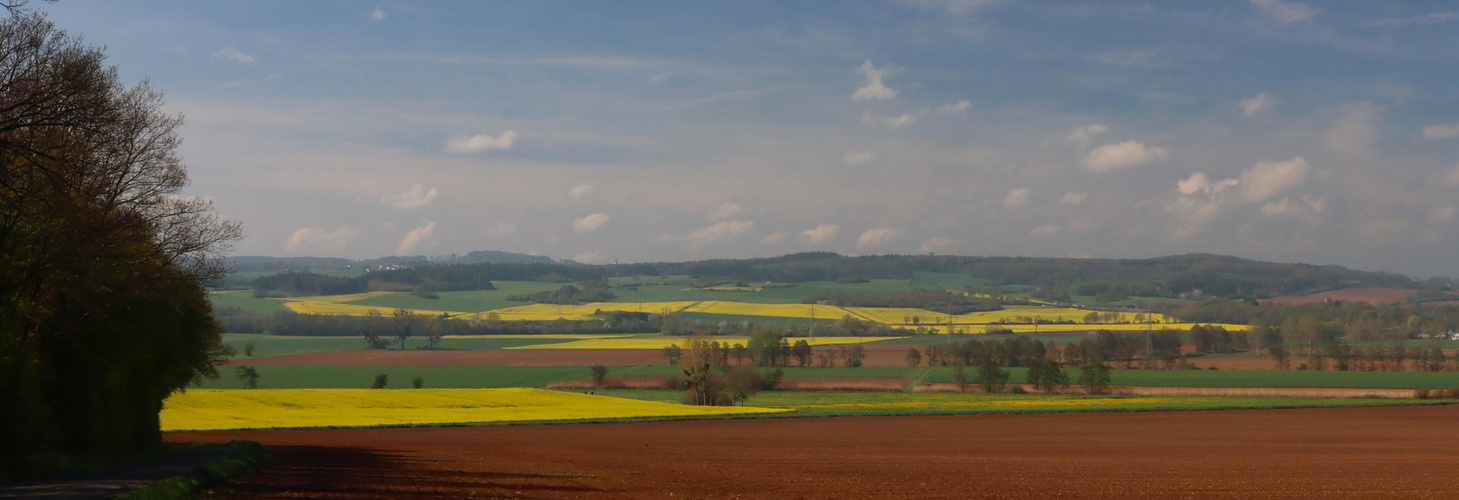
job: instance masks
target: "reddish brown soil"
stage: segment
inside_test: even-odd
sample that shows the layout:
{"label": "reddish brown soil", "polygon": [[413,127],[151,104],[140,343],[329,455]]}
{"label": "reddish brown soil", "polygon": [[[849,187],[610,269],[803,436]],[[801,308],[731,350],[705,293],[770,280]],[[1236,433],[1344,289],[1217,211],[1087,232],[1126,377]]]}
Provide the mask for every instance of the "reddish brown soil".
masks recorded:
{"label": "reddish brown soil", "polygon": [[[901,391],[913,380],[909,378],[846,378],[824,377],[784,377],[779,386],[779,390],[800,391]],[[604,388],[619,389],[664,389],[665,377],[606,377]],[[591,379],[576,380],[550,383],[544,388],[552,390],[589,390],[597,388]]]}
{"label": "reddish brown soil", "polygon": [[[1408,399],[1415,397],[1414,389],[1317,388],[1231,388],[1207,387],[1109,386],[1108,394],[1127,396],[1223,396],[1256,397],[1369,398]],[[923,383],[914,387],[912,392],[983,392],[975,384],[960,390],[954,383]],[[1064,394],[1085,394],[1084,390],[1078,386],[1068,386],[1052,392]],[[1035,387],[1027,384],[1009,384],[1004,390],[1010,390],[1014,387],[1019,387],[1030,393],[1038,392]]]}
{"label": "reddish brown soil", "polygon": [[670,498],[1189,498],[1453,498],[1459,495],[1459,432],[1453,432],[1459,406],[1431,407],[1075,414],[729,420],[622,424],[179,433],[166,435],[169,441],[255,440],[274,447],[280,459],[257,474],[243,479],[234,495],[243,498]]}
{"label": "reddish brown soil", "polygon": [[229,360],[229,364],[266,365],[377,365],[400,366],[569,366],[600,364],[611,365],[630,365],[662,362],[664,358],[659,350],[575,349],[525,350],[353,350],[324,352]]}
{"label": "reddish brown soil", "polygon": [[1296,305],[1321,302],[1327,299],[1348,302],[1367,302],[1373,304],[1388,304],[1401,301],[1417,294],[1416,290],[1384,288],[1352,288],[1348,289],[1337,290],[1306,296],[1294,296],[1280,297],[1260,302],[1281,305]]}

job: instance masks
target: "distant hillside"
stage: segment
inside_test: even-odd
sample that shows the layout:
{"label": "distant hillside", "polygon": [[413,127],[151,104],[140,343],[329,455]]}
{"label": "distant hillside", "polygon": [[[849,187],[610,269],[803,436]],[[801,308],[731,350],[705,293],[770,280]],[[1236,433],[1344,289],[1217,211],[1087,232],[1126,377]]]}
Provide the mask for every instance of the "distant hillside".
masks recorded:
{"label": "distant hillside", "polygon": [[353,268],[372,269],[407,266],[457,264],[479,264],[484,263],[507,264],[554,263],[553,259],[549,257],[489,250],[480,250],[463,255],[423,256],[391,256],[361,260],[326,257],[291,257],[241,256],[229,258],[229,263],[235,271],[240,273],[255,272],[301,272],[313,269],[336,269]]}

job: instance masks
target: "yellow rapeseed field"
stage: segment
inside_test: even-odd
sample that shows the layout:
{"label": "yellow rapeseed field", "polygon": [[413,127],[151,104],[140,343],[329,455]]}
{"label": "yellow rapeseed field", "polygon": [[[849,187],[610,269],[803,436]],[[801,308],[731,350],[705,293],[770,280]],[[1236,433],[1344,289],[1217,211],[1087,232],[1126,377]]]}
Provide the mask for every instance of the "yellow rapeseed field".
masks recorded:
{"label": "yellow rapeseed field", "polygon": [[746,303],[723,301],[702,301],[683,310],[687,312],[732,315],[798,318],[811,318],[813,313],[815,318],[838,319],[850,313],[845,309],[836,306],[804,304],[770,304]]}
{"label": "yellow rapeseed field", "polygon": [[[685,339],[681,337],[647,336],[649,337],[617,338],[607,337],[561,343],[508,347],[504,349],[660,349],[672,344],[681,346]],[[799,340],[805,340],[813,346],[867,343],[900,338],[902,337],[817,337],[813,339],[797,337],[786,339],[792,344]],[[745,336],[712,336],[707,339],[725,345],[748,345],[749,338]]]}
{"label": "yellow rapeseed field", "polygon": [[[370,310],[377,310],[384,316],[390,316],[396,308],[348,304],[318,301],[310,300],[287,301],[283,305],[292,311],[302,314],[337,315],[364,316],[368,314]],[[414,314],[422,316],[437,316],[444,314],[455,316],[463,313],[457,312],[434,310],[410,309]]]}
{"label": "yellow rapeseed field", "polygon": [[480,312],[467,315],[466,319],[487,319],[491,313],[496,313],[499,319],[504,321],[527,320],[549,321],[558,319],[575,320],[591,320],[595,311],[616,311],[643,312],[652,314],[673,313],[695,304],[694,300],[673,302],[600,302],[575,305],[533,304]]}
{"label": "yellow rapeseed field", "polygon": [[472,423],[714,415],[781,412],[790,410],[750,407],[702,407],[524,388],[503,389],[316,389],[190,390],[174,395],[165,401],[160,417],[163,431],[205,431],[209,430],[332,427],[359,427],[393,425],[430,425]]}
{"label": "yellow rapeseed field", "polygon": [[[388,295],[398,294],[403,292],[379,291],[340,295],[311,296],[304,300],[316,302],[342,303],[368,299]],[[276,299],[288,301],[293,299]]]}

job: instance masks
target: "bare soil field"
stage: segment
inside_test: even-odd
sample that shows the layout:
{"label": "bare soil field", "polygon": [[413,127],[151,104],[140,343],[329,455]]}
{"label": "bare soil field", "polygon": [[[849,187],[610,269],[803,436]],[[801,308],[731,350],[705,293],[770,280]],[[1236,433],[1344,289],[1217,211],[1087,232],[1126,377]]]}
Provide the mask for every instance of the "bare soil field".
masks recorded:
{"label": "bare soil field", "polygon": [[179,433],[167,434],[168,441],[256,440],[274,448],[280,459],[260,473],[244,478],[232,495],[241,498],[903,498],[1453,498],[1459,495],[1459,435],[1451,427],[1459,418],[1459,406],[1421,407],[908,417],[863,417],[696,421],[616,424]]}
{"label": "bare soil field", "polygon": [[[1197,387],[1135,386],[1108,386],[1108,393],[1113,395],[1130,396],[1225,396],[1248,397],[1282,397],[1359,398],[1368,397],[1392,399],[1410,399],[1414,397],[1414,389],[1324,388],[1243,388]],[[965,390],[960,390],[954,383],[923,383],[913,387],[913,392],[982,392],[976,384],[969,384]],[[1053,392],[1065,394],[1085,394],[1084,390],[1077,385],[1071,385]],[[1008,389],[1017,386],[1030,393],[1038,392],[1034,386],[1027,384],[1007,384]]]}
{"label": "bare soil field", "polygon": [[230,360],[228,364],[259,366],[266,365],[370,365],[393,366],[573,366],[599,364],[612,365],[633,365],[660,362],[664,359],[659,350],[578,349],[544,350],[350,350],[250,358],[237,358]]}
{"label": "bare soil field", "polygon": [[[913,380],[909,378],[848,378],[826,377],[786,377],[781,379],[779,390],[796,391],[875,391],[900,392]],[[665,389],[665,377],[610,377],[605,378],[605,388],[616,389]],[[590,390],[596,388],[590,378],[546,384],[545,388],[551,390]]]}

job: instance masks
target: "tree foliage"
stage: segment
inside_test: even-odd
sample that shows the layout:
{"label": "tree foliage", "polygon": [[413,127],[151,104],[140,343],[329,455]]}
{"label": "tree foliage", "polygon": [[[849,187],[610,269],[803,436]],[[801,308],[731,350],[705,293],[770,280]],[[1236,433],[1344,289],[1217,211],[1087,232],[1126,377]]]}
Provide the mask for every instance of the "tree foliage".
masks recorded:
{"label": "tree foliage", "polygon": [[224,349],[203,286],[222,279],[221,256],[241,232],[238,224],[217,219],[208,200],[179,196],[189,179],[177,151],[181,118],[162,113],[162,95],[144,83],[129,88],[119,80],[116,68],[105,65],[103,52],[64,33],[43,17],[20,8],[0,22],[0,402],[0,452],[10,458],[41,451],[121,451],[154,445],[161,440],[157,418],[163,399],[200,375],[217,376],[214,365]]}

